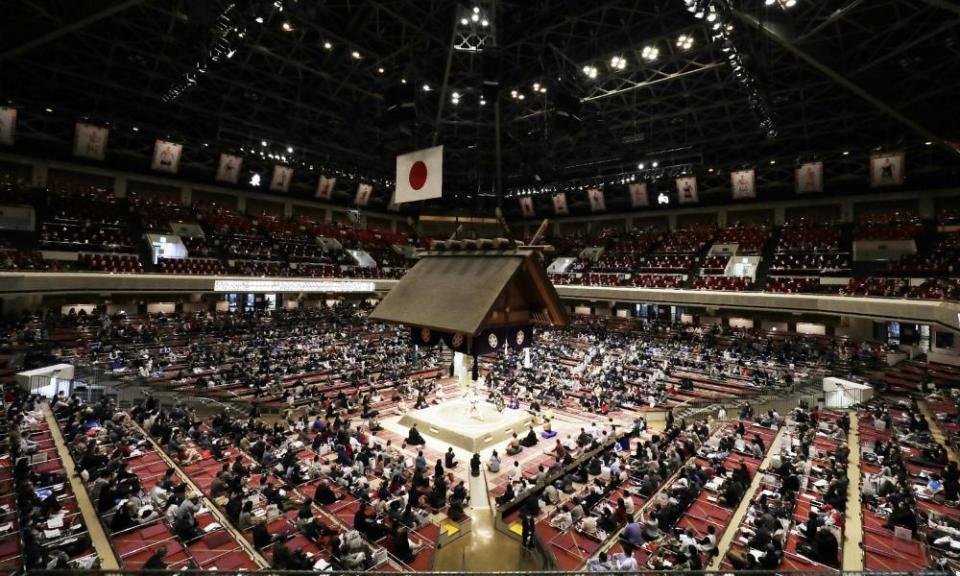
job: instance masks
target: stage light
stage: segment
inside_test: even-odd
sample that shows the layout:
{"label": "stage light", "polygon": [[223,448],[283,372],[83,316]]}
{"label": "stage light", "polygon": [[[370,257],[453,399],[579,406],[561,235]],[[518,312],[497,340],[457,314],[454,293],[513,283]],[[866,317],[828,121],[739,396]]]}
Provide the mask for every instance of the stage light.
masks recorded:
{"label": "stage light", "polygon": [[644,170],[645,168],[645,164],[642,162],[641,161],[638,165],[638,169],[640,170]]}
{"label": "stage light", "polygon": [[476,22],[478,22],[480,18],[478,14],[476,13],[475,13],[471,15],[471,21]]}
{"label": "stage light", "polygon": [[775,165],[776,164],[776,160],[774,159],[775,160],[770,160],[770,163],[771,165]]}
{"label": "stage light", "polygon": [[333,46],[331,42],[327,41],[325,41],[323,45],[324,49],[329,50],[331,50]]}
{"label": "stage light", "polygon": [[421,89],[425,92],[429,92],[431,89],[429,85],[428,84],[424,84]]}
{"label": "stage light", "polygon": [[926,146],[930,146],[932,145],[932,141],[926,141],[925,144]]}
{"label": "stage light", "polygon": [[659,164],[657,163],[659,162],[655,161],[651,163],[653,168],[657,168]]}
{"label": "stage light", "polygon": [[255,18],[255,22],[259,24],[263,24],[264,20],[263,17],[259,16]]}
{"label": "stage light", "polygon": [[378,73],[383,74],[385,73],[385,69],[383,67],[379,67],[378,69]]}
{"label": "stage light", "polygon": [[133,126],[132,129],[132,131],[137,132],[139,132],[139,128],[135,126]]}
{"label": "stage light", "polygon": [[538,92],[540,89],[540,84],[539,82],[535,82],[534,84],[533,82],[533,90],[534,92]]}
{"label": "stage light", "polygon": [[641,55],[647,62],[652,62],[658,59],[659,53],[659,49],[655,46],[647,46],[643,48]]}
{"label": "stage light", "polygon": [[226,57],[227,59],[231,59],[235,54],[236,53],[236,49],[231,49],[228,53],[227,51]]}
{"label": "stage light", "polygon": [[283,22],[282,25],[282,29],[287,32],[289,32],[293,31],[293,26],[288,22]]}
{"label": "stage light", "polygon": [[286,148],[288,154],[292,154],[294,151],[294,149],[292,147],[288,146],[287,149]]}
{"label": "stage light", "polygon": [[626,68],[627,62],[625,58],[618,55],[611,58],[610,67],[618,71],[622,71]]}
{"label": "stage light", "polygon": [[261,143],[262,148],[267,146],[267,142],[265,140],[261,141]]}
{"label": "stage light", "polygon": [[49,113],[53,113],[53,109],[48,107],[49,108],[45,108],[45,112]]}
{"label": "stage light", "polygon": [[407,81],[405,78],[401,78],[401,83],[406,85]]}
{"label": "stage light", "polygon": [[206,148],[209,147],[209,144],[205,142],[203,144],[202,142],[202,147]]}
{"label": "stage light", "polygon": [[598,72],[597,67],[589,65],[585,65],[582,70],[584,74],[591,79],[596,79]]}
{"label": "stage light", "polygon": [[520,100],[524,100],[525,99],[525,95],[521,93],[516,97]]}
{"label": "stage light", "polygon": [[460,95],[459,92],[454,91],[451,95],[451,100],[452,104],[456,105],[459,104],[460,99]]}
{"label": "stage light", "polygon": [[355,59],[359,59],[361,58],[361,54],[357,51],[353,51],[351,54],[351,56]]}
{"label": "stage light", "polygon": [[848,156],[849,155],[849,151],[843,151],[842,155],[844,156]]}
{"label": "stage light", "polygon": [[481,106],[485,106],[487,103],[487,101],[483,98],[481,96],[479,103]]}
{"label": "stage light", "polygon": [[460,21],[461,25],[464,26],[468,25],[469,21],[467,18],[462,18]]}
{"label": "stage light", "polygon": [[677,48],[684,50],[688,50],[692,48],[694,41],[693,35],[681,34],[678,38],[676,42]]}
{"label": "stage light", "polygon": [[766,6],[770,6],[776,3],[776,0],[765,0],[765,4]]}
{"label": "stage light", "polygon": [[490,22],[486,19],[483,19],[481,22],[481,26],[484,27],[488,27],[489,23]]}
{"label": "stage light", "polygon": [[544,86],[539,89],[540,93],[545,94],[547,92],[547,88]]}

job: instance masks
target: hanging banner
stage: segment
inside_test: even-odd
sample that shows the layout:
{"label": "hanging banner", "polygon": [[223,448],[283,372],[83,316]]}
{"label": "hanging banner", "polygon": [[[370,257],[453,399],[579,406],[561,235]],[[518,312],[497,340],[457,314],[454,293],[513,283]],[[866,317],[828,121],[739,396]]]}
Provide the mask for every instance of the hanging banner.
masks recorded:
{"label": "hanging banner", "polygon": [[526,218],[531,218],[535,216],[535,212],[532,197],[526,196],[519,198],[519,202],[521,210],[522,216]]}
{"label": "hanging banner", "polygon": [[676,178],[676,184],[679,203],[686,204],[697,203],[698,201],[697,180],[695,176],[686,176]]}
{"label": "hanging banner", "polygon": [[441,339],[441,334],[425,327],[411,327],[411,341],[413,345],[430,347],[435,346]]}
{"label": "hanging banner", "polygon": [[355,200],[355,205],[366,207],[372,194],[373,188],[371,184],[363,183],[359,183],[357,189]]}
{"label": "hanging banner", "polygon": [[606,211],[605,199],[603,191],[597,188],[592,188],[587,190],[591,212]]}
{"label": "hanging banner", "polygon": [[646,182],[640,183],[631,183],[628,188],[631,200],[631,204],[633,208],[644,207],[649,207],[649,198],[647,186]]}
{"label": "hanging banner", "polygon": [[316,199],[331,200],[333,192],[337,180],[336,177],[329,177],[322,174],[319,178],[315,194]]}
{"label": "hanging banner", "polygon": [[482,331],[480,335],[474,338],[472,347],[474,352],[480,355],[495,353],[503,348],[505,345],[514,350],[518,351],[530,346],[533,337],[532,326],[520,326],[522,327],[498,328],[490,328]]}
{"label": "hanging banner", "polygon": [[269,189],[272,191],[287,192],[292,178],[293,168],[288,166],[279,165],[275,165],[273,171]]}
{"label": "hanging banner", "polygon": [[450,348],[456,352],[469,353],[469,340],[466,335],[459,333],[442,333],[441,337],[444,343]]}
{"label": "hanging banner", "polygon": [[75,137],[73,154],[77,156],[101,161],[105,159],[105,155],[109,133],[109,128],[78,122],[75,128]]}
{"label": "hanging banner", "polygon": [[8,107],[0,107],[0,144],[12,146],[14,144],[17,118],[17,109]]}
{"label": "hanging banner", "polygon": [[559,192],[561,193],[554,194],[552,198],[554,209],[555,215],[565,215],[569,214],[568,209],[566,196],[564,192]]}
{"label": "hanging banner", "polygon": [[732,171],[730,175],[733,199],[751,199],[756,197],[755,184],[755,169],[744,169],[746,170]]}
{"label": "hanging banner", "polygon": [[400,206],[396,203],[395,199],[396,195],[396,190],[391,195],[390,199],[387,206],[387,210],[391,212],[400,212]]}
{"label": "hanging banner", "polygon": [[902,152],[892,152],[890,153],[875,153],[870,155],[870,184],[872,187],[895,186],[899,186],[903,185],[905,178],[905,154]]}
{"label": "hanging banner", "polygon": [[218,181],[236,184],[239,180],[239,177],[243,162],[243,158],[239,156],[223,153],[221,153],[217,172],[216,179]]}
{"label": "hanging banner", "polygon": [[178,171],[179,163],[182,152],[182,144],[161,140],[156,140],[151,167],[154,170],[176,174]]}
{"label": "hanging banner", "polygon": [[819,161],[805,163],[796,168],[795,173],[797,194],[812,193],[818,193],[823,191],[823,163]]}

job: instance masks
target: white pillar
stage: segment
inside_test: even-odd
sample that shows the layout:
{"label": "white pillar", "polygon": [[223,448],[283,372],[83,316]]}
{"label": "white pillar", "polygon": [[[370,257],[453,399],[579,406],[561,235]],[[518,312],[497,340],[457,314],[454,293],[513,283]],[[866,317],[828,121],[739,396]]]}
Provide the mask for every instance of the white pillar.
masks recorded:
{"label": "white pillar", "polygon": [[454,375],[458,380],[462,389],[468,389],[472,384],[472,376],[473,360],[471,356],[459,352],[455,352],[453,361],[454,365]]}

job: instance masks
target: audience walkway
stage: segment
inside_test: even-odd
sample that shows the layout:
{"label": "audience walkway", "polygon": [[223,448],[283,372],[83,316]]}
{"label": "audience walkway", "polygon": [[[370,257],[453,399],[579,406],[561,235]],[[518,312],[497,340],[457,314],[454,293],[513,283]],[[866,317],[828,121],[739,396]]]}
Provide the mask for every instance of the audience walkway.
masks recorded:
{"label": "audience walkway", "polygon": [[771,458],[775,452],[779,452],[781,440],[786,430],[786,426],[781,426],[773,440],[751,481],[750,485],[744,494],[739,505],[730,519],[717,545],[719,553],[711,562],[708,570],[719,570],[733,541],[744,518],[763,479],[763,472],[769,467]]}
{"label": "audience walkway", "polygon": [[960,462],[960,459],[954,450],[951,443],[944,433],[939,421],[936,416],[935,412],[925,400],[919,400],[918,405],[921,412],[928,422],[931,434],[938,443],[945,448],[950,460]]}
{"label": "audience walkway", "polygon": [[861,493],[861,456],[859,432],[859,420],[856,410],[849,410],[850,422],[848,436],[848,446],[849,450],[847,470],[848,484],[847,506],[846,511],[842,560],[842,567],[844,571],[863,571],[864,563],[862,544],[863,538],[863,523]]}
{"label": "audience walkway", "polygon": [[119,566],[108,537],[104,531],[95,509],[90,500],[86,489],[82,481],[76,473],[76,467],[72,457],[64,442],[58,425],[48,405],[44,403],[41,408],[65,471],[78,506],[85,523],[92,544],[96,551],[100,561],[100,567],[105,570],[118,570]]}
{"label": "audience walkway", "polygon": [[221,511],[206,495],[183,470],[180,466],[171,459],[153,437],[141,428],[139,424],[133,423],[153,447],[160,458],[170,467],[174,469],[179,479],[190,488],[190,492],[199,496],[204,508],[213,516],[222,528],[228,532],[239,545],[257,564],[261,568],[269,568],[270,564],[264,558],[236,528],[232,522],[225,517]]}

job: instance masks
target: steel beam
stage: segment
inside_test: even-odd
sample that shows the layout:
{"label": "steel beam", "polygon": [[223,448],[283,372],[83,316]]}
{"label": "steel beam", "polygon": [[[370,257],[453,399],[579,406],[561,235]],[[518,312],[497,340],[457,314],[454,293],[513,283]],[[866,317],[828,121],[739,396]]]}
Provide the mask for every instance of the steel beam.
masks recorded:
{"label": "steel beam", "polygon": [[75,21],[54,31],[36,38],[6,51],[0,54],[0,61],[3,61],[73,33],[79,30],[113,15],[143,3],[148,0],[128,0]]}
{"label": "steel beam", "polygon": [[747,14],[739,10],[732,11],[740,21],[759,31],[789,52],[807,64],[839,85],[879,110],[892,119],[907,127],[926,140],[936,142],[938,146],[956,156],[960,156],[960,151],[955,148],[936,134],[887,104],[844,76],[795,45],[795,43],[751,14]]}

